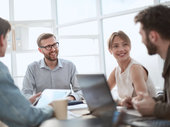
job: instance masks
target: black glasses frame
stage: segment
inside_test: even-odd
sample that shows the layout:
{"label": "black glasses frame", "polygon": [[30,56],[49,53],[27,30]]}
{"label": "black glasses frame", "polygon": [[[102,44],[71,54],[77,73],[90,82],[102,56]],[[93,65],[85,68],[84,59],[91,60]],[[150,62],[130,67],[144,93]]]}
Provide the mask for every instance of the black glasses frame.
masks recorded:
{"label": "black glasses frame", "polygon": [[55,42],[54,44],[45,46],[39,46],[40,48],[44,48],[49,51],[53,48],[51,47],[56,48],[60,47],[59,46],[59,42]]}

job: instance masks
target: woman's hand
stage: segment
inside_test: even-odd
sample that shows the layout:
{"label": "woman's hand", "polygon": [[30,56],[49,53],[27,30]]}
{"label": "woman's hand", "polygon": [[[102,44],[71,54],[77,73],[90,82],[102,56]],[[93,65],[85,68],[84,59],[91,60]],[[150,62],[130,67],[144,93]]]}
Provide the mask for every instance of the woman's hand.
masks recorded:
{"label": "woman's hand", "polygon": [[130,109],[131,108],[133,108],[132,102],[132,98],[130,97],[126,97],[121,100],[120,101],[120,106],[124,106]]}

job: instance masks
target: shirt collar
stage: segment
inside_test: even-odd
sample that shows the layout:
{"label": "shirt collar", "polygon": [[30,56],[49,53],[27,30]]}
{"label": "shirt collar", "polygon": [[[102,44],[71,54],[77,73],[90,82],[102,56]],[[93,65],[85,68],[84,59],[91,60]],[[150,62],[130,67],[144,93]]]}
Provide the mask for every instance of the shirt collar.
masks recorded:
{"label": "shirt collar", "polygon": [[40,62],[40,68],[47,68],[47,64],[46,66],[44,59],[41,59]]}
{"label": "shirt collar", "polygon": [[169,46],[166,58],[165,60],[164,67],[162,75],[164,78],[170,66],[170,46]]}
{"label": "shirt collar", "polygon": [[63,67],[63,65],[60,58],[59,60],[58,58],[58,67]]}
{"label": "shirt collar", "polygon": [[[41,59],[40,62],[40,68],[43,68],[50,69],[46,64],[44,59]],[[63,67],[63,63],[62,65],[61,59],[58,59],[58,65],[52,70],[55,70],[59,68],[62,68]]]}

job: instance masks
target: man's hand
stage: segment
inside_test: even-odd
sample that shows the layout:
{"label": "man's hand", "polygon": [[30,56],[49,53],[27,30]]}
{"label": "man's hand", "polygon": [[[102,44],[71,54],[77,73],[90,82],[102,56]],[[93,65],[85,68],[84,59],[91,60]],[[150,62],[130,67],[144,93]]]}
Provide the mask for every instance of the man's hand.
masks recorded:
{"label": "man's hand", "polygon": [[144,116],[152,116],[153,114],[154,109],[156,102],[151,98],[153,97],[148,96],[150,95],[144,94],[141,93],[139,98],[136,98],[132,99],[133,107],[137,110]]}
{"label": "man's hand", "polygon": [[38,93],[30,97],[29,100],[32,104],[37,100],[35,99],[41,95],[41,92]]}
{"label": "man's hand", "polygon": [[75,100],[75,97],[74,97],[70,95],[71,96],[67,96],[66,99],[71,100]]}

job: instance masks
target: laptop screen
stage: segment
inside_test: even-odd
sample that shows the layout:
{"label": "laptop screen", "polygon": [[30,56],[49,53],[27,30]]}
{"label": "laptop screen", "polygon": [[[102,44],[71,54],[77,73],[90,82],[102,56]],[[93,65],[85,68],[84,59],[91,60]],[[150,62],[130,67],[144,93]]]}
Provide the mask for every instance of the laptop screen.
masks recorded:
{"label": "laptop screen", "polygon": [[116,104],[113,100],[112,96],[105,77],[104,74],[78,74],[77,77],[79,84],[83,93],[83,95],[85,99],[91,113],[96,112],[103,110],[107,111],[108,110],[115,111],[116,109]]}

